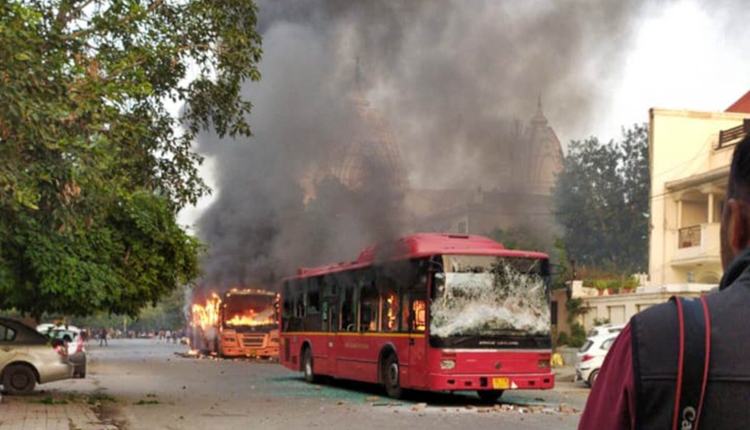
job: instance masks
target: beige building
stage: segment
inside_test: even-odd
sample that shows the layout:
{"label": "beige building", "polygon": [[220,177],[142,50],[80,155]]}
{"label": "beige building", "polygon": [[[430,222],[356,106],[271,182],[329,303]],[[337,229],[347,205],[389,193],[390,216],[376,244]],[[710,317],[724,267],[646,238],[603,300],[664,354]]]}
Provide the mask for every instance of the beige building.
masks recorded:
{"label": "beige building", "polygon": [[651,221],[649,263],[650,283],[656,285],[685,284],[717,284],[722,274],[720,258],[719,225],[728,177],[729,167],[734,146],[748,132],[750,114],[730,112],[702,112],[678,110],[650,109],[649,140],[651,183]]}

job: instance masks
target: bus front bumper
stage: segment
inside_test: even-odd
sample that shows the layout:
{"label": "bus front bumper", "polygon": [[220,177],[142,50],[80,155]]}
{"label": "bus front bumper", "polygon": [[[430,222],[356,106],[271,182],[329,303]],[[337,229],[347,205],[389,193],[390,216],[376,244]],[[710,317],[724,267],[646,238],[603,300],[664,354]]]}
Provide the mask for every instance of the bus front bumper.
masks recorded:
{"label": "bus front bumper", "polygon": [[260,347],[242,347],[224,346],[221,351],[225,357],[250,357],[254,358],[261,357],[278,357],[279,350],[278,346]]}
{"label": "bus front bumper", "polygon": [[492,390],[533,389],[553,389],[555,377],[553,373],[527,374],[453,374],[431,373],[428,376],[428,389],[436,391]]}

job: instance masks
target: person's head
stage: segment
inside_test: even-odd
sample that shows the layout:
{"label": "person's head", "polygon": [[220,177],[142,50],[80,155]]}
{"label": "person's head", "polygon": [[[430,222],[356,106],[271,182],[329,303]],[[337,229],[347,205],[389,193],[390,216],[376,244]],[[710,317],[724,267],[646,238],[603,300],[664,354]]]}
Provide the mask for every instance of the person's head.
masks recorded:
{"label": "person's head", "polygon": [[725,270],[735,257],[735,256],[750,245],[750,134],[735,147],[730,168],[729,179],[726,200],[723,210],[721,226],[721,243],[722,263]]}

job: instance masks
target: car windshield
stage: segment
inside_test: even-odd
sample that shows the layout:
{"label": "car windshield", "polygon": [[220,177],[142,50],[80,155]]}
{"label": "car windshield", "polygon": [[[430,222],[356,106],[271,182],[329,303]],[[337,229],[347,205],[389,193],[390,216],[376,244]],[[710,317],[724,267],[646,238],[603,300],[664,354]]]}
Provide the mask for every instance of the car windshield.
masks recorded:
{"label": "car windshield", "polygon": [[589,340],[587,340],[581,347],[579,350],[579,352],[584,353],[588,351],[591,347],[593,345],[593,341]]}
{"label": "car windshield", "polygon": [[432,335],[438,337],[465,336],[491,336],[507,334],[549,335],[550,325],[550,311],[548,293],[543,272],[543,260],[527,258],[511,258],[491,256],[447,255],[443,257],[444,273],[437,274],[431,308],[430,330]]}

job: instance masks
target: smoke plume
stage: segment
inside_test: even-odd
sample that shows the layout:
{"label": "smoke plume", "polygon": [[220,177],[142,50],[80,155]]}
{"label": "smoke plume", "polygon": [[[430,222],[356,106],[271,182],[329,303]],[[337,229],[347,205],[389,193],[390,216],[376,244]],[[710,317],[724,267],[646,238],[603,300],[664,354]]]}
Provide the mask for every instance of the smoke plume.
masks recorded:
{"label": "smoke plume", "polygon": [[263,40],[262,82],[247,84],[244,91],[255,106],[250,122],[256,136],[246,141],[221,141],[210,135],[201,136],[198,150],[215,161],[217,182],[216,199],[199,220],[198,232],[209,248],[204,263],[205,281],[213,285],[263,284],[293,272],[296,267],[354,259],[358,250],[368,244],[409,231],[409,214],[402,201],[406,192],[416,189],[495,187],[507,180],[514,140],[514,118],[528,119],[535,111],[538,95],[544,96],[545,112],[557,128],[573,129],[589,118],[592,102],[605,89],[600,85],[617,71],[636,11],[635,2],[610,1],[384,0],[268,0],[259,2]]}

